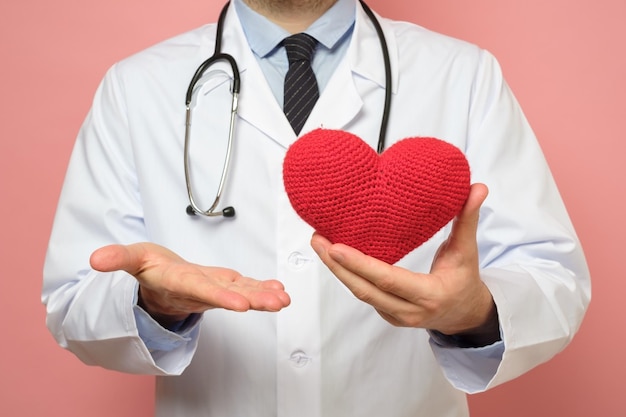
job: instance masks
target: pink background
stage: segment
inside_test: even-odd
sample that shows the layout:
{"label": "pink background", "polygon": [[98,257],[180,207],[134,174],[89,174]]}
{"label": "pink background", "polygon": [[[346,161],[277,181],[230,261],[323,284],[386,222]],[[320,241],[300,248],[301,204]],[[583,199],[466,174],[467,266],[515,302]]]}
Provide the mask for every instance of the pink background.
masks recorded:
{"label": "pink background", "polygon": [[[622,159],[626,150],[624,135],[626,76],[626,0],[473,0],[370,0],[370,6],[388,16],[405,19],[481,45],[496,54],[544,149],[585,248],[594,281],[594,300],[579,335],[565,352],[515,381],[470,399],[473,415],[483,417],[626,416],[626,353],[626,308],[623,300],[626,290],[623,237],[626,233],[624,216],[626,165]],[[0,416],[150,416],[152,411],[152,378],[124,375],[86,366],[54,344],[44,325],[44,309],[39,300],[42,263],[56,202],[75,135],[87,111],[95,89],[106,68],[116,60],[167,37],[214,19],[222,3],[197,0],[161,1],[135,0],[84,1],[72,0],[7,0],[0,2],[0,196],[0,269],[0,327],[3,335],[0,350]]]}

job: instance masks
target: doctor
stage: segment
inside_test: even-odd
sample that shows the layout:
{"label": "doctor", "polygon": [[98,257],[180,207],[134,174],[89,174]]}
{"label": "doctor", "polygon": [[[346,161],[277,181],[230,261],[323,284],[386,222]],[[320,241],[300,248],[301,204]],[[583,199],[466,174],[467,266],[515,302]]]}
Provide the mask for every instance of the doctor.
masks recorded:
{"label": "doctor", "polygon": [[[186,215],[187,196],[183,160],[185,110],[181,102],[193,71],[213,52],[217,25],[207,25],[157,45],[114,65],[104,78],[77,140],[59,203],[45,264],[43,300],[47,307],[47,325],[59,343],[86,363],[124,372],[157,375],[157,416],[468,416],[465,393],[480,392],[513,379],[561,351],[576,333],[590,300],[589,277],[582,250],[539,147],[494,58],[484,50],[410,24],[379,18],[390,53],[392,102],[386,147],[407,136],[431,136],[446,140],[464,151],[472,169],[472,192],[457,219],[395,265],[387,265],[344,245],[333,245],[310,229],[292,210],[282,184],[282,159],[297,136],[282,111],[283,79],[288,66],[282,38],[304,30],[318,42],[312,64],[320,95],[301,132],[323,127],[351,131],[375,148],[385,100],[385,70],[374,24],[356,0],[233,0],[226,10],[221,49],[234,57],[242,80],[232,157],[223,198],[238,208],[234,219]],[[219,178],[229,132],[226,114],[231,102],[229,68],[219,62],[198,85],[194,102],[193,140],[190,155],[195,190],[210,206]]]}

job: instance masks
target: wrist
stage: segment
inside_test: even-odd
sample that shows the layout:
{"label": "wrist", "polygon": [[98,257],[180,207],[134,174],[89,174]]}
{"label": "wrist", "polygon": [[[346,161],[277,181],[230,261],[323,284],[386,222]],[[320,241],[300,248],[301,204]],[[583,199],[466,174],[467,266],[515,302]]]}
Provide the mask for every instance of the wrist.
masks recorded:
{"label": "wrist", "polygon": [[151,296],[151,292],[144,287],[140,286],[139,287],[137,302],[137,306],[141,308],[153,318],[158,323],[166,329],[171,330],[180,327],[180,324],[190,317],[190,313],[181,313],[169,311],[154,301],[154,297]]}
{"label": "wrist", "polygon": [[485,321],[478,326],[459,332],[449,334],[435,330],[430,330],[440,339],[445,340],[447,344],[462,348],[475,348],[488,346],[501,340],[500,328],[496,305],[492,300],[490,309]]}

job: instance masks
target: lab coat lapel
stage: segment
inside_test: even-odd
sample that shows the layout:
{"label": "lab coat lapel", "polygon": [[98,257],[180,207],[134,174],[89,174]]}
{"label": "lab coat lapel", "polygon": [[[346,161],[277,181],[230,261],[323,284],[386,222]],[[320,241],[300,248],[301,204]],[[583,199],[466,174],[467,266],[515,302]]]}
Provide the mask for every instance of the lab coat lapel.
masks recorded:
{"label": "lab coat lapel", "polygon": [[348,61],[344,59],[330,79],[328,84],[322,93],[302,130],[303,134],[304,133],[317,128],[342,129],[356,116],[363,106],[363,102],[355,85],[351,68]]}
{"label": "lab coat lapel", "polygon": [[[303,128],[303,132],[319,127],[348,130],[353,125],[365,104],[363,98],[367,96],[369,91],[385,88],[385,72],[380,41],[374,26],[358,3],[354,32],[345,58],[334,73]],[[397,50],[395,39],[391,34],[387,32],[386,39],[391,64],[392,86],[392,93],[397,92]],[[376,118],[375,124],[382,118],[382,114]],[[383,27],[384,23],[383,19],[377,16]],[[380,102],[380,109],[384,108]],[[377,135],[371,137],[377,139]]]}
{"label": "lab coat lapel", "polygon": [[246,122],[252,125],[264,134],[284,147],[287,147],[296,140],[296,135],[270,89],[260,68],[256,62],[252,62],[242,74],[241,80],[242,84],[242,92],[239,109],[239,116]]}
{"label": "lab coat lapel", "polygon": [[225,22],[223,49],[234,57],[238,63],[241,80],[241,93],[239,99],[238,117],[253,126],[269,138],[286,147],[296,139],[295,134],[277,102],[253,53],[250,49],[232,3]]}
{"label": "lab coat lapel", "polygon": [[357,116],[364,105],[363,99],[365,83],[360,83],[357,79],[368,81],[378,88],[385,88],[385,74],[379,39],[371,22],[359,4],[357,11],[354,32],[345,58],[334,73],[307,122],[303,130],[304,131],[319,127],[338,129],[344,129]]}

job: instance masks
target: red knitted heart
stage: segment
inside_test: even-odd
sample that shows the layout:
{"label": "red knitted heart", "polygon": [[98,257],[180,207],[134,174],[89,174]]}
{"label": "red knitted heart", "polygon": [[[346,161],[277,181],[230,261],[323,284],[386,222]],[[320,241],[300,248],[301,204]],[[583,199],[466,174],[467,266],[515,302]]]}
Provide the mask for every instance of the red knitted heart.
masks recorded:
{"label": "red knitted heart", "polygon": [[344,243],[380,260],[393,264],[429,239],[458,214],[469,194],[470,176],[468,161],[460,150],[447,142],[433,138],[407,138],[396,143],[379,156],[369,145],[356,136],[344,131],[317,129],[303,136],[288,149],[283,166],[283,181],[291,204],[300,217],[322,235],[334,243]]}

